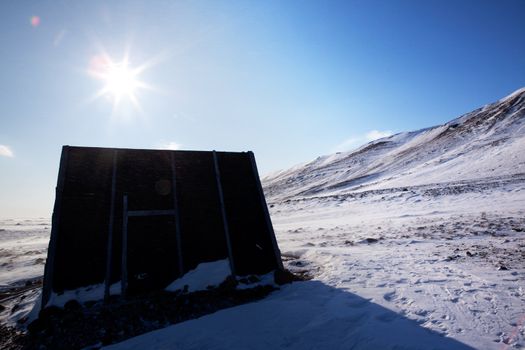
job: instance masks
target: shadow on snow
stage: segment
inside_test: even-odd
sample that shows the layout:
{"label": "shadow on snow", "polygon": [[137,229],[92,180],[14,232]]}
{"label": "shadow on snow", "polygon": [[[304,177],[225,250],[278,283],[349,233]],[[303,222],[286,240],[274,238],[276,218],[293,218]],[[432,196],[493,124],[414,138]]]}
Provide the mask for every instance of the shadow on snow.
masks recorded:
{"label": "shadow on snow", "polygon": [[448,349],[465,350],[473,348],[456,340],[423,327],[417,322],[352,293],[329,286],[319,281],[307,281],[285,286],[262,301],[247,304],[221,311],[133,338],[118,344],[108,347],[108,349],[129,349],[158,348],[199,349],[203,348],[224,349],[272,349],[276,348],[297,349]]}

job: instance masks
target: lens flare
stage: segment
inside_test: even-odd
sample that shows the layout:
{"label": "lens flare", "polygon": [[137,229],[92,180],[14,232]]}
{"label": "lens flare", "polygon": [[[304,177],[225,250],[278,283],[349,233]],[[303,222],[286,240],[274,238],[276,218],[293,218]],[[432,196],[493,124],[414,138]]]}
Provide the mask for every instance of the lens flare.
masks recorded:
{"label": "lens flare", "polygon": [[32,16],[30,20],[31,25],[34,27],[36,27],[40,25],[41,20],[39,16]]}

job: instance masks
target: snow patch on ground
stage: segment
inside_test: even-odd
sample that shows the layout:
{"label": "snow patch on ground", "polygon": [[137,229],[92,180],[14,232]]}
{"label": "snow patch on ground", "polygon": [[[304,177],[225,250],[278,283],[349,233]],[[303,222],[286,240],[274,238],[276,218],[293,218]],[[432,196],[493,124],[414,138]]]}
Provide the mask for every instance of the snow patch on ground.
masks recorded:
{"label": "snow patch on ground", "polygon": [[172,292],[186,289],[187,292],[193,292],[207,289],[209,287],[216,287],[226,280],[227,277],[232,275],[228,259],[225,259],[212,262],[202,263],[198,265],[195,269],[188,272],[183,276],[170,284],[165,289]]}
{"label": "snow patch on ground", "polygon": [[[82,304],[89,301],[95,301],[100,300],[104,298],[104,293],[105,285],[103,282],[102,284],[98,284],[80,288],[73,290],[67,290],[59,294],[55,292],[51,294],[50,298],[46,306],[47,307],[51,306],[64,307],[67,302],[71,300],[75,300]],[[121,295],[121,281],[115,283],[110,286],[110,295]]]}
{"label": "snow patch on ground", "polygon": [[238,289],[247,289],[254,288],[260,286],[272,286],[276,288],[280,287],[275,283],[274,272],[271,272],[264,275],[254,276],[255,278],[256,276],[256,281],[252,282],[251,282],[245,278],[239,277],[236,278],[239,283],[236,287]]}
{"label": "snow patch on ground", "polygon": [[33,289],[28,292],[23,299],[16,303],[16,307],[11,309],[11,311],[4,314],[0,314],[0,320],[5,320],[4,322],[8,325],[12,327],[17,327],[22,323],[26,325],[37,319],[41,306],[41,289]]}

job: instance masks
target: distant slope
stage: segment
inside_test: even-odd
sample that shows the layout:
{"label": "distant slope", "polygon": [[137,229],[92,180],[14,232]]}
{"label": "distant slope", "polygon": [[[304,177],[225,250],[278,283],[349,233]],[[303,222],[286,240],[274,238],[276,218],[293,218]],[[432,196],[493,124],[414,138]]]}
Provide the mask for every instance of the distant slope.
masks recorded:
{"label": "distant slope", "polygon": [[466,114],[445,124],[421,130],[401,133],[371,142],[354,151],[338,153],[320,157],[309,163],[296,166],[290,169],[272,174],[263,179],[265,193],[272,200],[319,195],[343,193],[359,190],[407,186],[505,176],[514,174],[525,173],[525,87],[507,97]]}

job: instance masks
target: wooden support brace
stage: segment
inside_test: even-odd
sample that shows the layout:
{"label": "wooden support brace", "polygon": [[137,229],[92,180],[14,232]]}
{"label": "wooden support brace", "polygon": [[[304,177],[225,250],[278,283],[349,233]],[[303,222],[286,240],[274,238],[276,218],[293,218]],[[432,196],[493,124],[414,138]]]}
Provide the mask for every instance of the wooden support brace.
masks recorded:
{"label": "wooden support brace", "polygon": [[128,203],[128,197],[126,193],[123,197],[123,216],[122,239],[122,255],[121,264],[122,262],[121,269],[121,292],[123,296],[126,296],[127,290],[128,277],[127,270],[127,240],[128,236],[127,232],[128,218],[128,209],[127,211]]}
{"label": "wooden support brace", "polygon": [[116,185],[117,163],[118,152],[116,149],[113,154],[112,177],[111,189],[110,210],[108,230],[107,252],[106,255],[106,273],[104,293],[104,300],[107,301],[110,295],[111,275],[112,269],[112,261],[113,233],[114,219],[115,203]]}
{"label": "wooden support brace", "polygon": [[232,276],[236,276],[235,266],[234,261],[232,248],[229,229],[226,213],[224,202],[223,190],[222,188],[220,171],[216,152],[214,149],[213,153],[213,157],[215,170],[216,184],[218,192],[220,206],[224,232],[225,234],[228,252],[229,261],[232,274]]}
{"label": "wooden support brace", "polygon": [[182,243],[179,211],[178,204],[177,196],[176,177],[176,173],[174,157],[174,152],[171,152],[171,159],[172,181],[172,185],[173,207],[173,212],[175,223],[175,233],[177,248],[179,274],[181,277],[184,273],[183,259],[182,250]]}

